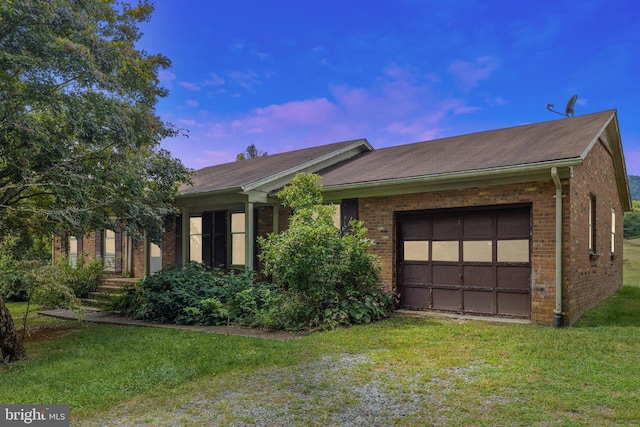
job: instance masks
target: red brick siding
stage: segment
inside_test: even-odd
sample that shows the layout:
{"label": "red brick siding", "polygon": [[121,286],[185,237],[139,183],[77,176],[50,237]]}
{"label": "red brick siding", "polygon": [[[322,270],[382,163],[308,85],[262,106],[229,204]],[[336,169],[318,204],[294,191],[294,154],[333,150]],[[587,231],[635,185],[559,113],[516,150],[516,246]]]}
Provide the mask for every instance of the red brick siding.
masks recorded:
{"label": "red brick siding", "polygon": [[555,300],[555,187],[549,175],[549,181],[489,187],[394,196],[363,198],[359,200],[359,219],[363,220],[369,231],[369,235],[376,243],[372,252],[380,257],[382,270],[379,279],[389,286],[396,286],[396,268],[395,249],[396,245],[395,212],[429,209],[454,208],[521,203],[532,203],[533,242],[532,259],[531,319],[534,324],[553,324]]}
{"label": "red brick siding", "polygon": [[[565,248],[564,294],[563,303],[568,323],[572,324],[587,310],[593,307],[604,298],[622,287],[623,251],[622,235],[623,231],[623,211],[615,180],[615,174],[611,155],[603,142],[599,141],[592,149],[581,166],[574,168],[569,194],[570,215],[567,219],[570,225],[571,238]],[[596,240],[595,257],[589,256],[588,239],[588,210],[591,194],[595,196],[596,205],[595,214]],[[614,258],[611,257],[611,212],[613,208],[616,214],[616,247]]]}

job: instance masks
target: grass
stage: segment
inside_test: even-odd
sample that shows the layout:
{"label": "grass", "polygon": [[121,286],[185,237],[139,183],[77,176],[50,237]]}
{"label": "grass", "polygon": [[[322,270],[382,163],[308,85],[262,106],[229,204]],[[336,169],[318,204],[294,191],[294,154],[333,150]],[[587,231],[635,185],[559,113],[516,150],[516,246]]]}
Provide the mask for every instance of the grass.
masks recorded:
{"label": "grass", "polygon": [[[0,403],[65,403],[71,405],[73,425],[213,425],[246,424],[333,425],[350,422],[356,425],[639,425],[640,416],[638,380],[640,373],[640,240],[625,242],[625,288],[585,315],[574,327],[562,329],[429,318],[418,319],[392,318],[379,323],[314,334],[286,342],[172,330],[90,325],[39,319],[31,315],[29,321],[40,331],[63,329],[64,335],[54,340],[40,340],[37,332],[27,341],[28,360],[0,368]],[[10,304],[16,318],[23,307]]]}

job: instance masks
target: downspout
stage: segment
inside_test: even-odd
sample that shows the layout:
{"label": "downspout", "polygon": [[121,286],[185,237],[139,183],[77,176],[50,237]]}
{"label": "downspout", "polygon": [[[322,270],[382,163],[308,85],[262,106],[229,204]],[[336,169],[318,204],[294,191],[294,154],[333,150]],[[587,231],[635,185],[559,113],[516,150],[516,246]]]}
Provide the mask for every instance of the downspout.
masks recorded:
{"label": "downspout", "polygon": [[555,255],[556,253],[555,268],[556,273],[555,277],[556,299],[556,306],[553,326],[557,328],[562,326],[562,318],[563,314],[562,307],[562,197],[562,185],[556,167],[551,167],[551,175],[555,184],[556,192],[555,196],[556,202],[556,242]]}

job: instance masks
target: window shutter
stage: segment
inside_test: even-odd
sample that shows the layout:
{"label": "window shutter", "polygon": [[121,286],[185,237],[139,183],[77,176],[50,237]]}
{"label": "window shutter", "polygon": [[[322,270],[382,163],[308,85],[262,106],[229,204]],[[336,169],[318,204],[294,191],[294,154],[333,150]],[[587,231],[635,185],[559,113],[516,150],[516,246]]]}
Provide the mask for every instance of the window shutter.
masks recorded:
{"label": "window shutter", "polygon": [[224,268],[227,262],[227,211],[216,211],[213,215],[214,219],[213,237],[213,266]]}
{"label": "window shutter", "polygon": [[95,233],[95,253],[96,259],[102,259],[103,255],[103,231],[101,230],[96,230]]}
{"label": "window shutter", "polygon": [[358,201],[357,197],[352,199],[343,199],[341,202],[341,228],[349,230],[348,226],[349,222],[353,219],[358,221]]}
{"label": "window shutter", "polygon": [[213,212],[203,212],[202,217],[202,251],[203,263],[208,266],[212,266],[212,249],[213,243],[212,239],[213,225]]}
{"label": "window shutter", "polygon": [[123,246],[122,243],[122,239],[123,235],[121,227],[117,227],[115,231],[115,273],[122,273],[122,264],[123,266],[122,259],[123,254],[122,251]]}

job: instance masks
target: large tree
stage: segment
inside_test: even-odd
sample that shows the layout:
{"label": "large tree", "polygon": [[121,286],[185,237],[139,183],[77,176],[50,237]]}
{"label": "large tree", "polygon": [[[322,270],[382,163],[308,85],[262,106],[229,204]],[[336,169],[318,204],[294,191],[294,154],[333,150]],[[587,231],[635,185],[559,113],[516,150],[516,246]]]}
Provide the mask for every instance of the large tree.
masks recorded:
{"label": "large tree", "polygon": [[[159,54],[150,54],[135,47],[141,36],[138,25],[150,18],[154,7],[145,0],[133,5],[109,0],[1,0],[0,5],[0,240],[25,228],[41,234],[68,230],[76,234],[92,229],[120,227],[135,239],[140,239],[145,233],[157,242],[162,231],[164,218],[173,211],[173,198],[179,185],[189,179],[189,170],[158,145],[163,138],[176,135],[179,130],[159,118],[154,110],[157,100],[168,93],[159,84],[158,71],[169,66],[171,61]],[[1,330],[0,342],[7,338],[8,320]],[[12,353],[2,345],[3,359]],[[5,308],[0,295],[0,307]]]}

